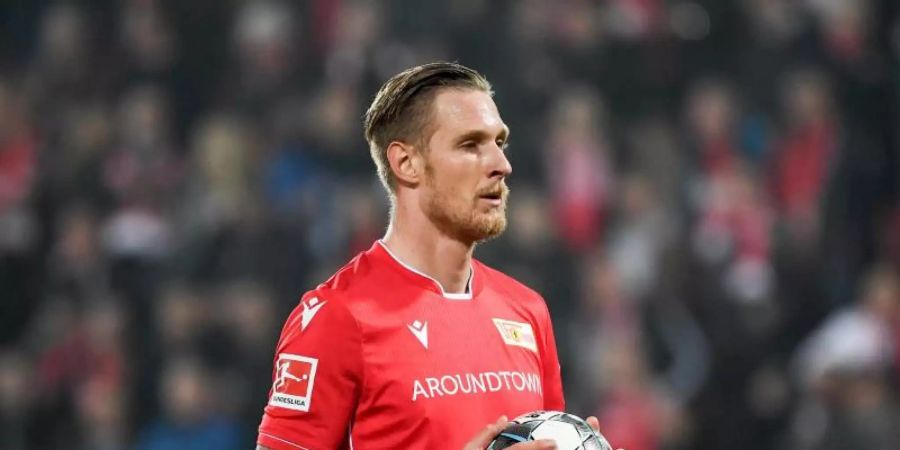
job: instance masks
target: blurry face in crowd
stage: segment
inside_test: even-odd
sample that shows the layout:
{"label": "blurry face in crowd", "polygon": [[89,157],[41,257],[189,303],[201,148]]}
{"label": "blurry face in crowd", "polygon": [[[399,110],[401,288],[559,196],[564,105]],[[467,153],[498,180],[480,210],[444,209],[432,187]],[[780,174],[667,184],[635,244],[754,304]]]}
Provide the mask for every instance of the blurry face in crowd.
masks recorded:
{"label": "blurry face in crowd", "polygon": [[867,280],[864,301],[867,307],[874,312],[876,316],[884,318],[891,321],[900,310],[900,281],[895,273],[888,269],[883,269],[876,272]]}
{"label": "blurry face in crowd", "polygon": [[831,111],[830,95],[827,84],[820,74],[813,72],[796,74],[787,80],[784,96],[784,105],[790,121],[796,126],[804,126],[817,123],[829,118]]}
{"label": "blurry face in crowd", "polygon": [[442,231],[455,238],[468,242],[479,242],[499,235],[506,228],[506,206],[508,191],[505,181],[512,169],[504,150],[509,133],[490,95],[484,91],[469,89],[445,89],[437,94],[433,101],[430,129],[434,131],[427,143],[429,149],[424,153],[425,165],[425,176],[420,204],[421,209]]}
{"label": "blurry face in crowd", "polygon": [[162,403],[169,417],[177,423],[186,424],[197,422],[208,414],[210,395],[209,386],[212,382],[194,361],[177,361],[166,368],[163,374],[162,395]]}
{"label": "blurry face in crowd", "polygon": [[715,84],[710,84],[698,87],[689,100],[687,113],[692,127],[702,140],[711,140],[726,137],[730,131],[734,117],[735,109],[734,101],[728,89],[723,86]]}

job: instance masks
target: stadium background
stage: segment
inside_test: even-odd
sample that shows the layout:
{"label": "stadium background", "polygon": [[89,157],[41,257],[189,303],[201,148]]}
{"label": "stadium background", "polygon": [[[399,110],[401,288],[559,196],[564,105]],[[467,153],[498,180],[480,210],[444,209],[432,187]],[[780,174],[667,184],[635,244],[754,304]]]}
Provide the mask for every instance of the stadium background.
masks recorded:
{"label": "stadium background", "polygon": [[501,114],[512,129],[510,228],[502,238],[479,247],[477,256],[526,282],[545,295],[554,317],[571,413],[597,415],[613,444],[632,450],[691,449],[896,449],[900,444],[898,278],[900,219],[898,136],[900,5],[890,0],[352,1],[52,1],[4,0],[0,13],[0,449],[251,449],[270,379],[272,349],[282,321],[299,296],[383,233],[387,206],[361,133],[361,116],[380,83],[404,67],[436,59],[455,60],[481,70],[493,82]]}

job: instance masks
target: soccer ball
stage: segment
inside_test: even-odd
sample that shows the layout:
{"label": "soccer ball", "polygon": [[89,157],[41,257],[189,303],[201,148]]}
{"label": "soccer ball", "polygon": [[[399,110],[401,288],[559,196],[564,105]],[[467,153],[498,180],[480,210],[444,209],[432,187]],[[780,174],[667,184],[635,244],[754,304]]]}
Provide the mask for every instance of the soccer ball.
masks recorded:
{"label": "soccer ball", "polygon": [[603,436],[596,432],[582,419],[574,415],[557,411],[536,411],[515,418],[510,425],[506,427],[488,447],[487,450],[497,450],[504,449],[520,442],[547,439],[556,440],[558,450],[612,450],[611,446]]}

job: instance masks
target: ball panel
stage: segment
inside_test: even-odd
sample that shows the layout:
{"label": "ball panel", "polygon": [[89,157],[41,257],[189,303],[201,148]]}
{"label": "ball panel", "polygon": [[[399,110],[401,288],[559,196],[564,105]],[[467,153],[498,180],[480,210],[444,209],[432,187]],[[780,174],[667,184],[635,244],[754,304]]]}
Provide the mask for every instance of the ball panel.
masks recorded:
{"label": "ball panel", "polygon": [[543,439],[555,439],[557,446],[560,450],[572,450],[580,448],[582,444],[582,438],[578,431],[572,424],[554,420],[549,420],[542,423],[533,431],[531,435],[534,440]]}
{"label": "ball panel", "polygon": [[593,429],[586,422],[580,418],[570,414],[566,413],[558,416],[554,419],[563,422],[570,423],[584,436],[593,435],[594,433]]}
{"label": "ball panel", "polygon": [[612,450],[608,444],[606,443],[605,439],[593,439],[589,437],[582,443],[582,448],[585,450]]}
{"label": "ball panel", "polygon": [[501,433],[490,445],[487,450],[500,450],[505,449],[509,447],[525,440],[519,436],[505,433]]}
{"label": "ball panel", "polygon": [[488,448],[488,450],[499,450],[504,449],[519,442],[531,440],[530,437],[533,430],[543,422],[539,420],[530,420],[523,423],[518,423],[514,422],[506,427],[503,431]]}
{"label": "ball panel", "polygon": [[536,420],[539,421],[543,421],[550,420],[563,413],[556,411],[536,411],[519,416],[512,421],[516,422],[524,422]]}
{"label": "ball panel", "polygon": [[503,433],[506,433],[518,436],[521,436],[525,440],[529,439],[529,437],[532,433],[534,429],[543,423],[542,421],[530,421],[523,423],[514,423],[508,426],[504,429]]}

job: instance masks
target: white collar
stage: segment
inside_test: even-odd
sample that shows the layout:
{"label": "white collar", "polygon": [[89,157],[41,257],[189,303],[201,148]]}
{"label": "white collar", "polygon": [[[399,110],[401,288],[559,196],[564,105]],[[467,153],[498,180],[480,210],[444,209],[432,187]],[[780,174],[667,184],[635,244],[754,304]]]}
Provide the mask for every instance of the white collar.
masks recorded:
{"label": "white collar", "polygon": [[405,263],[392,253],[383,240],[379,239],[377,242],[388,254],[393,259],[404,268],[413,273],[432,281],[438,288],[441,294],[445,299],[452,300],[472,300],[472,283],[474,275],[474,270],[470,265],[470,273],[466,285],[465,293],[447,293],[439,281],[428,275],[416,269]]}

